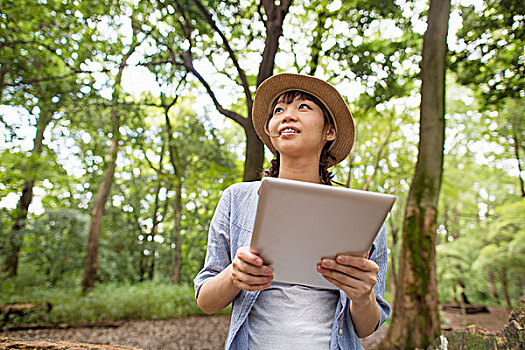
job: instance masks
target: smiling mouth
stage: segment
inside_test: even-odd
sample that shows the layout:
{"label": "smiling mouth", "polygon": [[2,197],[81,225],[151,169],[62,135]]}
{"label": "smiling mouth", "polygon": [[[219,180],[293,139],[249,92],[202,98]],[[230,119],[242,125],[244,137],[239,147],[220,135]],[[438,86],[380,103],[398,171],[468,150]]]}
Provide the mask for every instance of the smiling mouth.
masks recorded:
{"label": "smiling mouth", "polygon": [[281,135],[288,134],[295,134],[300,133],[299,131],[291,128],[286,128],[281,131]]}

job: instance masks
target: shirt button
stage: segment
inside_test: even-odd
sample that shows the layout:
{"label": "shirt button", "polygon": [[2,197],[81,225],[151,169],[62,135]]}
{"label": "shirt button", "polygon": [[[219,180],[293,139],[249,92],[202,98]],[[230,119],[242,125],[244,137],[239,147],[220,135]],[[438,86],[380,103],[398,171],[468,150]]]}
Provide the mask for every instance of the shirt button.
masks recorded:
{"label": "shirt button", "polygon": [[340,336],[341,334],[342,336],[343,330],[341,328],[340,328],[338,332]]}

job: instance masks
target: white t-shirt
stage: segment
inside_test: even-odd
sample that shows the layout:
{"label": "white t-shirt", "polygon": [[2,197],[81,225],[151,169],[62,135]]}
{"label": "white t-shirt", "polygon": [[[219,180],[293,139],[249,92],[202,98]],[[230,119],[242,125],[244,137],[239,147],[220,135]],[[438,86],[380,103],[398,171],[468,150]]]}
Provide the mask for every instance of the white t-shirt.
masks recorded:
{"label": "white t-shirt", "polygon": [[337,291],[333,290],[313,288],[299,285],[293,285],[273,282],[270,288],[261,292],[254,304],[248,316],[249,344],[249,350],[268,349],[328,349],[329,347],[332,326],[339,295]]}

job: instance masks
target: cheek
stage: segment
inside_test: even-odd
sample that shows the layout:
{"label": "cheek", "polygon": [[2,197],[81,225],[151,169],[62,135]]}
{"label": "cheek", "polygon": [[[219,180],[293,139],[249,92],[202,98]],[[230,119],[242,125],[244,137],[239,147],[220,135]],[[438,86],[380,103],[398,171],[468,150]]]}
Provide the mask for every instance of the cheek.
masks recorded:
{"label": "cheek", "polygon": [[266,127],[265,129],[267,134],[269,134],[277,127],[276,125],[278,124],[275,118],[271,118],[266,125]]}

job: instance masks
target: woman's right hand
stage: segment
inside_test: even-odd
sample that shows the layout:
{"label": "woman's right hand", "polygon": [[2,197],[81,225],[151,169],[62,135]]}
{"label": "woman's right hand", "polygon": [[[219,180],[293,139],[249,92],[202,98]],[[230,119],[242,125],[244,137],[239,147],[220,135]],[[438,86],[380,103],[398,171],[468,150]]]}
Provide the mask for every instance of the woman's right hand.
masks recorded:
{"label": "woman's right hand", "polygon": [[270,266],[265,265],[262,258],[250,251],[250,247],[242,247],[237,250],[236,255],[231,265],[231,272],[233,284],[236,288],[248,291],[257,291],[269,288],[273,279],[273,271]]}

